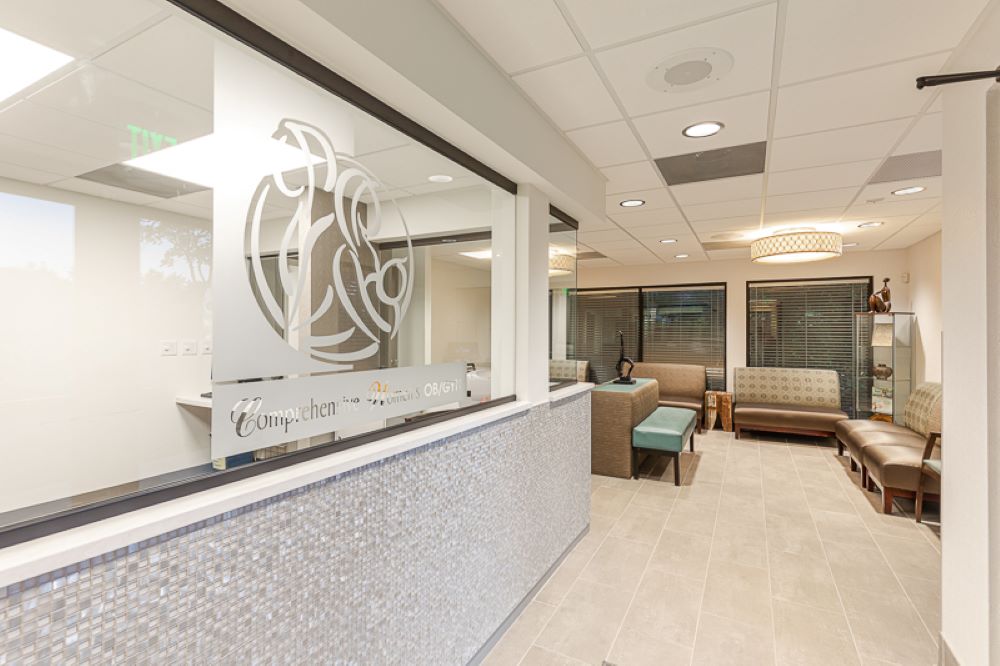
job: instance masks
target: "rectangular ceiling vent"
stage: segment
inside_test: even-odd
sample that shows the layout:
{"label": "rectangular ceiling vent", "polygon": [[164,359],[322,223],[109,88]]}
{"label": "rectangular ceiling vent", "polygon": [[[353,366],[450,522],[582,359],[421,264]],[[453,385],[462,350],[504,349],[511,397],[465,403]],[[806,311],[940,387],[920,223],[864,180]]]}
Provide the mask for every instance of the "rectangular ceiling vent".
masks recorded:
{"label": "rectangular ceiling vent", "polygon": [[123,189],[163,198],[171,198],[186,194],[202,191],[208,188],[185,181],[172,178],[119,163],[76,176],[83,179]]}
{"label": "rectangular ceiling vent", "polygon": [[709,241],[701,242],[702,248],[706,251],[741,249],[745,249],[750,247],[751,241],[747,239],[741,239],[739,240],[717,241]]}
{"label": "rectangular ceiling vent", "polygon": [[894,156],[890,157],[874,175],[870,181],[871,184],[911,180],[913,179],[940,176],[942,172],[942,150],[935,150]]}
{"label": "rectangular ceiling vent", "polygon": [[767,141],[753,143],[669,157],[658,158],[654,161],[663,175],[668,185],[678,185],[760,173],[764,171]]}

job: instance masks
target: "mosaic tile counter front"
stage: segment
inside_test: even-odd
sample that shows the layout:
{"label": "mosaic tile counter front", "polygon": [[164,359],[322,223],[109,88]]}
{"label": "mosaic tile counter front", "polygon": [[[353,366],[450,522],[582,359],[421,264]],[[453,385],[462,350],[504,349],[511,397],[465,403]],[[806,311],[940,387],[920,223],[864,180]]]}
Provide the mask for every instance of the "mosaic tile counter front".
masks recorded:
{"label": "mosaic tile counter front", "polygon": [[297,490],[0,590],[0,664],[113,663],[465,664],[472,659],[514,609],[585,528],[589,519],[590,397],[583,393]]}

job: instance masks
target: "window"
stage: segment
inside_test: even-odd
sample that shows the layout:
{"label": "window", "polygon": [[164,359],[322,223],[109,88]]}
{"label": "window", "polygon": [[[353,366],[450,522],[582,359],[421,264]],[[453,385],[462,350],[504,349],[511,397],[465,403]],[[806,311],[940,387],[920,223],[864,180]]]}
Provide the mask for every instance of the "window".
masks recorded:
{"label": "window", "polygon": [[643,320],[641,357],[643,361],[652,362],[697,364],[706,366],[708,390],[724,390],[726,385],[726,290],[723,284],[699,286],[683,286],[642,289]]}
{"label": "window", "polygon": [[619,330],[624,333],[625,353],[635,361],[700,364],[706,367],[708,388],[723,391],[726,385],[726,288],[724,284],[709,284],[615,289],[577,290],[575,307],[570,316],[571,327],[575,332],[576,358],[590,361],[595,381],[602,382],[615,378],[615,366],[620,355]]}
{"label": "window", "polygon": [[[114,26],[80,35],[53,27],[46,5],[5,13],[1,28],[63,56],[22,89],[0,93],[0,122],[8,145],[0,172],[0,297],[15,316],[0,331],[4,373],[0,396],[7,460],[0,477],[0,527],[222,473],[218,471],[335,443],[343,449],[372,434],[512,396],[513,300],[513,262],[513,232],[515,184],[379,104],[332,73],[313,68],[314,84],[166,2],[143,2],[123,16],[120,1],[90,0],[86,8],[92,24]],[[392,126],[346,100],[368,105]]]}
{"label": "window", "polygon": [[842,408],[853,417],[858,414],[860,406],[855,403],[855,364],[853,338],[854,313],[866,311],[868,295],[873,291],[871,277],[841,279],[759,282],[747,283],[747,366],[832,369],[839,372]]}

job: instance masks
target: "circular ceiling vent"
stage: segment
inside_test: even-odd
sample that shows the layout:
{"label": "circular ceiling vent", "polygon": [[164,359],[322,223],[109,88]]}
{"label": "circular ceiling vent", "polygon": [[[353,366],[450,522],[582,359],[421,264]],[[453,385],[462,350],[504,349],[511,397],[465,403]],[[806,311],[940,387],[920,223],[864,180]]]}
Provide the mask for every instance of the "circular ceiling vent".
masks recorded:
{"label": "circular ceiling vent", "polygon": [[652,89],[672,93],[694,91],[716,83],[732,70],[734,62],[733,56],[722,48],[692,48],[675,54],[652,67],[646,76],[646,82]]}

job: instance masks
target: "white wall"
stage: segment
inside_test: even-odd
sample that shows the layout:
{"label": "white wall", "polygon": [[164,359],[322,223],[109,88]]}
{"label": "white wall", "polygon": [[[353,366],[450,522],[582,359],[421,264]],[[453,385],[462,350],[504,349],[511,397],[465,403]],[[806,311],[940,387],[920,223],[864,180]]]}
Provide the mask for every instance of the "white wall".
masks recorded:
{"label": "white wall", "polygon": [[915,361],[915,380],[917,384],[928,381],[941,382],[942,318],[942,281],[941,234],[937,233],[907,249],[907,264],[911,279],[909,287],[912,312],[916,313],[915,322],[914,351]]}
{"label": "white wall", "polygon": [[[179,251],[194,231],[207,232],[210,222],[177,214],[14,181],[0,180],[0,296],[5,309],[0,333],[0,409],[4,462],[0,470],[0,511],[131,482],[146,477],[209,462],[208,421],[174,403],[177,394],[196,395],[210,389],[210,356],[160,356],[160,340],[211,339],[211,304],[208,299],[210,243],[194,266],[185,259],[192,254],[181,252],[173,265],[161,265],[165,251]],[[159,221],[160,238],[142,220]]]}
{"label": "white wall", "polygon": [[882,252],[850,252],[839,258],[822,262],[794,265],[755,264],[746,260],[681,263],[628,267],[586,268],[586,262],[580,262],[578,284],[580,288],[599,287],[665,285],[692,283],[723,282],[727,283],[727,372],[729,385],[732,386],[732,368],[746,365],[746,285],[748,281],[821,277],[841,277],[872,276],[879,285],[883,277],[889,277],[893,298],[893,310],[906,311],[911,307],[910,286],[902,282],[902,274],[907,271],[907,255],[905,251],[886,251]]}
{"label": "white wall", "polygon": [[431,362],[471,361],[488,367],[491,353],[491,273],[489,269],[476,269],[436,258],[432,263],[431,277]]}

